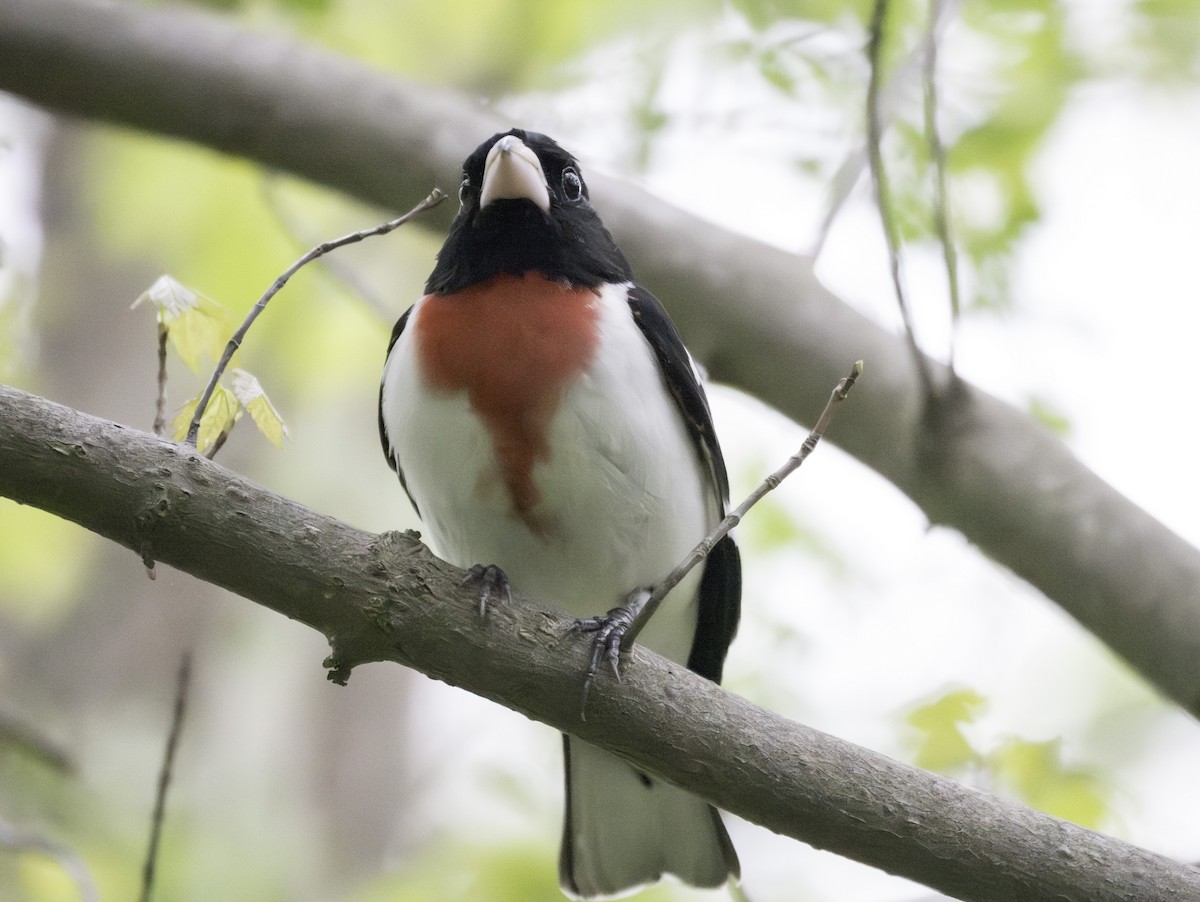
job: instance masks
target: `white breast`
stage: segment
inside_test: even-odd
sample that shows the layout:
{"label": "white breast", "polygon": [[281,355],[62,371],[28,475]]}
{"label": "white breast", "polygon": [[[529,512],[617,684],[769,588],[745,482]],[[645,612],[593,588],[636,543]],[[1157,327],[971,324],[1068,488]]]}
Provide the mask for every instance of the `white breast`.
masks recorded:
{"label": "white breast", "polygon": [[[457,567],[494,563],[506,571],[517,593],[558,605],[579,616],[601,613],[620,604],[631,589],[655,583],[680,561],[716,522],[718,508],[714,490],[665,385],[652,351],[629,313],[625,286],[607,286],[597,299],[600,339],[595,357],[582,376],[567,389],[549,426],[549,458],[535,464],[534,476],[541,497],[528,523],[514,513],[486,428],[468,404],[466,392],[431,392],[418,372],[413,342],[422,307],[419,301],[387,361],[383,377],[382,416],[394,453],[421,514],[433,549]],[[638,640],[677,661],[686,662],[696,621],[696,571],[665,602]]]}

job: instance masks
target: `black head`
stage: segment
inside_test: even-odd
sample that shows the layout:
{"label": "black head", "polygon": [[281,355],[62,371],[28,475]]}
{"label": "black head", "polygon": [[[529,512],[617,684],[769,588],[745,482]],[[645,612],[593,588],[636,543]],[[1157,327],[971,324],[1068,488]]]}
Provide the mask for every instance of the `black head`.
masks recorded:
{"label": "black head", "polygon": [[502,273],[519,275],[532,271],[578,286],[595,287],[606,282],[620,282],[632,279],[629,266],[590,204],[588,190],[574,158],[550,138],[542,134],[514,129],[487,139],[464,163],[460,195],[461,205],[426,286],[427,293],[452,293]]}

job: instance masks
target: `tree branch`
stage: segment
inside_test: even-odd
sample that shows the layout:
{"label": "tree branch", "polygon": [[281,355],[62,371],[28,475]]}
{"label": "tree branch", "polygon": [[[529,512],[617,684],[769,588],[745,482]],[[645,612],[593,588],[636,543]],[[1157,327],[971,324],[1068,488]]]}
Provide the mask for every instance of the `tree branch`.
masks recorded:
{"label": "tree branch", "polygon": [[[969,900],[1167,900],[1200,894],[1200,872],[1143,850],[926,773],[774,715],[639,647],[635,649],[620,681],[606,680],[593,691],[586,722],[580,718],[579,693],[591,643],[570,631],[571,617],[523,598],[492,607],[486,623],[480,621],[473,589],[462,584],[462,573],[432,557],[412,534],[369,535],[268,492],[181,445],[95,418],[11,388],[0,386],[0,494],[76,522],[140,554],[148,544],[155,559],[215,583],[323,632],[332,644],[331,677],[344,680],[353,666],[369,661],[394,660],[578,736],[770,829]],[[131,555],[131,575],[141,570]]]}
{"label": "tree branch", "polygon": [[[822,406],[827,386],[848,360],[864,359],[874,375],[846,416],[838,444],[906,491],[934,523],[954,526],[994,559],[1040,589],[1127,660],[1166,695],[1200,716],[1200,553],[1086,469],[1062,443],[1028,417],[971,385],[957,382],[955,394],[927,407],[905,343],[842,303],[815,279],[811,259],[777,250],[686,214],[629,185],[594,175],[592,196],[641,277],[667,305],[692,350],[714,375],[797,419]],[[286,37],[245,29],[226,19],[185,9],[77,0],[6,0],[0,6],[0,86],[48,108],[176,136],[304,176],[377,203],[405,210],[434,184],[454,185],[462,157],[487,133],[508,124],[465,99],[430,87],[412,85]],[[936,385],[950,382],[944,366],[928,361]],[[443,207],[424,222],[445,225],[451,211]]]}

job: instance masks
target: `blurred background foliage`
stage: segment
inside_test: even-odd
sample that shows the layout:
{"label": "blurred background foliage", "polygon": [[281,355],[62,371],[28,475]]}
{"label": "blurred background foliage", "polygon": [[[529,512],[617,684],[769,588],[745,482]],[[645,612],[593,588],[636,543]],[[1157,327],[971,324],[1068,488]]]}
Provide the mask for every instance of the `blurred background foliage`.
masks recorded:
{"label": "blurred background foliage", "polygon": [[[344,691],[323,683],[319,636],[163,567],[151,583],[134,557],[52,517],[0,500],[0,898],[24,901],[135,897],[179,654],[194,648],[198,665],[168,813],[156,898],[176,900],[557,900],[554,868],[560,780],[557,739],[511,715],[391,667],[363,667]],[[255,28],[287,31],[415,81],[454,88],[583,150],[586,163],[623,174],[735,227],[796,250],[818,249],[844,209],[863,200],[867,28],[873,5],[865,0],[535,0],[461,0],[453,5],[393,0],[196,0]],[[252,164],[153,136],[42,119],[12,107],[2,121],[5,149],[34,148],[29,179],[42,182],[0,239],[0,368],[5,379],[93,413],[149,429],[154,409],[155,325],[150,310],[128,308],[163,272],[222,306],[235,323],[272,280],[309,246],[390,215]],[[1101,651],[1063,653],[1086,699],[1072,721],[1017,732],[1030,718],[1006,718],[952,661],[880,694],[869,662],[828,647],[830,629],[852,644],[888,576],[818,505],[772,498],[741,529],[749,576],[747,622],[731,662],[730,687],[782,712],[1086,825],[1121,832],[1123,767],[1170,734],[1160,702]],[[1022,314],[1010,277],[1023,240],[1040,221],[1043,198],[1031,167],[1077,93],[1115,80],[1155,94],[1195,93],[1200,57],[1200,1],[1152,0],[1106,4],[981,0],[933,4],[895,0],[887,18],[884,152],[906,256],[916,264],[940,256],[932,206],[934,167],[924,116],[923,48],[938,41],[941,130],[967,317]],[[440,237],[412,226],[302,271],[262,318],[241,355],[281,412],[292,437],[282,454],[242,424],[222,452],[222,462],[314,508],[373,530],[418,526],[383,464],[373,429],[376,386],[391,321],[418,295]],[[755,899],[912,898],[912,888],[867,880],[837,863],[823,883],[791,862],[796,847],[733,825]],[[716,393],[718,422],[758,424],[727,440],[736,493],[746,491],[798,441],[798,428],[728,392]],[[169,392],[173,414],[204,382],[172,353]],[[975,570],[957,580],[937,574],[929,590],[953,598],[983,591]],[[1040,396],[1030,409],[1060,433],[1070,433],[1071,408]],[[770,174],[772,190],[746,194],[740,181],[758,169]],[[713,896],[666,886],[638,898],[681,899]],[[703,154],[718,144],[726,154],[714,169]],[[939,612],[917,629],[936,634]],[[910,510],[903,529],[921,530]]]}

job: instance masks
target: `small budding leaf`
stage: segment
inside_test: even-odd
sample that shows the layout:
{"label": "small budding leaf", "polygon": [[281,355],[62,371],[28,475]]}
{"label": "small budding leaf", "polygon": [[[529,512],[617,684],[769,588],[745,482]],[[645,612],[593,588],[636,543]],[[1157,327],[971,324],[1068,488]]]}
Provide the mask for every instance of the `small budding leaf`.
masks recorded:
{"label": "small budding leaf", "polygon": [[233,392],[239,402],[250,414],[259,431],[276,447],[282,449],[284,440],[288,437],[287,426],[269,400],[256,377],[244,370],[235,368],[231,371],[233,383]]}
{"label": "small budding leaf", "polygon": [[986,701],[979,693],[968,689],[952,690],[937,699],[913,709],[907,716],[907,723],[917,731],[914,763],[923,768],[941,773],[953,773],[976,763],[980,758],[961,728],[973,722],[985,706]]}
{"label": "small budding leaf", "polygon": [[199,372],[205,361],[219,358],[229,332],[228,313],[224,307],[199,293],[188,288],[169,275],[162,275],[133,303],[133,309],[146,301],[155,308],[159,324],[168,329],[169,341],[185,364],[194,372]]}
{"label": "small budding leaf", "polygon": [[160,322],[169,324],[198,303],[198,295],[169,275],[163,274],[154,283],[133,302],[130,309],[135,309],[143,303],[148,303],[155,308],[156,314]]}
{"label": "small budding leaf", "polygon": [[183,361],[193,372],[200,373],[205,367],[205,362],[219,359],[229,332],[226,309],[214,302],[201,298],[198,306],[185,312],[170,325],[169,338],[172,345]]}
{"label": "small budding leaf", "polygon": [[[197,450],[202,453],[223,434],[229,432],[241,414],[238,400],[234,393],[222,385],[218,384],[203,414],[197,438]],[[190,423],[199,400],[198,396],[186,404],[172,423],[174,437],[177,442],[186,438]]]}

